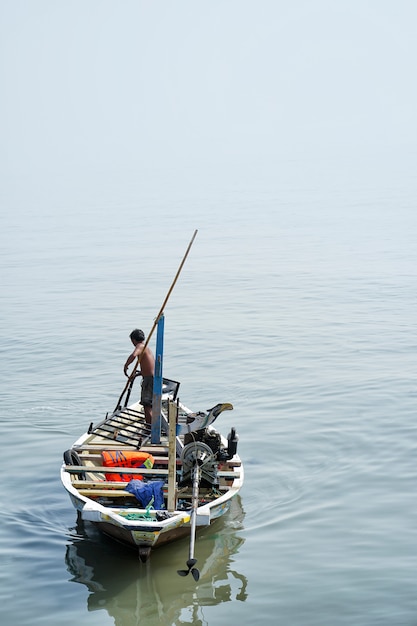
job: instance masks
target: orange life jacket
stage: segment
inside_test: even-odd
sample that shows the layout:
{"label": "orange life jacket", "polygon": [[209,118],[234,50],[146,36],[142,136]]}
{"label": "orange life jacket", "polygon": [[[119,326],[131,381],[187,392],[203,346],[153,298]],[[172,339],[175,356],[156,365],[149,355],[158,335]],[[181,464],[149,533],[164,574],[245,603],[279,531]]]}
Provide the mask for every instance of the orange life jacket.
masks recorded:
{"label": "orange life jacket", "polygon": [[[154,463],[154,459],[152,455],[148,453],[137,451],[110,450],[101,452],[102,458],[103,466],[108,467],[138,468],[141,467],[151,469]],[[143,477],[137,474],[126,474],[109,473],[105,474],[107,481],[119,481],[128,482],[133,479],[137,479],[141,480]]]}

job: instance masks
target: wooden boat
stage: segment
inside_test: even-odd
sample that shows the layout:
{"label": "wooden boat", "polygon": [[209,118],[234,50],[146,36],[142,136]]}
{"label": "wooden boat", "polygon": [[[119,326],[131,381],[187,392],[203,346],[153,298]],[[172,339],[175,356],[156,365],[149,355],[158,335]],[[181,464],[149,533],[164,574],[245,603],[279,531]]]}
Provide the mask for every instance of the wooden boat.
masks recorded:
{"label": "wooden boat", "polygon": [[138,402],[128,403],[138,372],[132,373],[115,409],[97,424],[91,423],[88,429],[64,454],[64,461],[61,468],[61,480],[82,520],[93,522],[103,533],[135,549],[143,562],[149,558],[152,549],[189,535],[190,543],[187,569],[177,571],[182,577],[191,572],[196,581],[199,577],[194,551],[196,530],[210,525],[227,511],[233,498],[240,492],[244,477],[243,465],[237,453],[237,437],[235,429],[231,428],[227,437],[219,433],[212,424],[223,412],[233,409],[231,403],[218,403],[207,411],[194,413],[179,401],[179,382],[162,377],[164,321],[164,307],[181,269],[181,265],[170,291],[155,321],[158,331],[156,345],[152,428],[146,425],[144,407]]}

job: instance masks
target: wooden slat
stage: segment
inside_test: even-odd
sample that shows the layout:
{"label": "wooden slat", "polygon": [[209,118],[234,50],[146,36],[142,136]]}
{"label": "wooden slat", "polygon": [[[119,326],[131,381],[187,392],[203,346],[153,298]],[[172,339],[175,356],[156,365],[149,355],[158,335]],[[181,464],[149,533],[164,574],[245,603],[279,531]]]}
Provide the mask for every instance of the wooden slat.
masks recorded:
{"label": "wooden slat", "polygon": [[[76,452],[88,451],[92,451],[117,450],[121,449],[120,443],[114,442],[115,443],[110,442],[106,443],[105,441],[101,443],[94,443],[87,445],[85,444],[77,446],[73,448]],[[129,446],[123,445],[122,449],[128,451],[137,451],[137,446]]]}
{"label": "wooden slat", "polygon": [[115,497],[135,497],[134,494],[124,490],[98,489],[77,489],[81,496],[82,495],[88,497],[97,496],[114,498]]}
{"label": "wooden slat", "polygon": [[[81,489],[77,489],[79,494],[88,497],[96,496],[99,497],[107,497],[111,498],[118,497],[134,497],[134,494],[122,489],[111,489],[91,488]],[[178,493],[178,497],[181,499],[192,499],[192,491],[184,492]],[[200,489],[199,494],[203,497],[207,497],[212,492],[208,491],[204,492]],[[219,492],[224,492],[229,490],[229,487],[219,487]],[[166,496],[166,492],[164,489],[164,493]]]}
{"label": "wooden slat", "polygon": [[71,483],[73,487],[82,488],[104,488],[106,489],[111,487],[116,490],[121,489],[125,489],[127,482],[105,481],[99,481],[75,480]]}
{"label": "wooden slat", "polygon": [[224,462],[224,466],[225,465],[229,467],[240,467],[241,465],[242,464],[240,458],[239,460],[235,460],[231,459]]}
{"label": "wooden slat", "polygon": [[151,453],[154,457],[159,455],[163,458],[167,458],[168,454],[168,447],[164,446],[160,446],[144,445],[139,448],[133,445],[126,445],[116,441],[104,441],[100,443],[83,444],[72,448],[77,452],[91,451],[92,453],[110,450],[133,451],[137,451]]}
{"label": "wooden slat", "polygon": [[[82,480],[74,480],[71,484],[82,494],[87,496],[95,494],[109,496],[129,495],[133,495],[125,490],[127,483],[125,482],[98,481]],[[183,488],[178,491],[178,497],[187,499],[192,497],[192,492],[188,489]],[[206,487],[200,489],[199,492],[202,497],[211,494],[212,489]],[[231,487],[224,485],[219,487],[219,491],[222,492],[228,491]],[[165,484],[163,488],[164,494],[167,495],[167,484]]]}
{"label": "wooden slat", "polygon": [[82,472],[91,473],[108,473],[127,474],[150,475],[167,475],[168,471],[164,469],[133,468],[117,467],[109,467],[88,465],[84,466],[66,465],[64,468],[66,472],[78,474]]}
{"label": "wooden slat", "polygon": [[221,470],[217,472],[217,476],[220,478],[228,479],[232,479],[239,478],[239,472],[229,471],[225,471]]}
{"label": "wooden slat", "polygon": [[[92,453],[82,451],[79,455],[81,460],[88,460],[92,461],[99,460],[103,460],[99,451]],[[168,465],[168,457],[156,456],[152,455],[154,459],[155,465]],[[182,464],[180,459],[176,459],[176,465],[181,466]],[[119,447],[118,449],[110,450],[112,451],[119,451]],[[107,449],[103,448],[103,452]],[[123,452],[126,450],[124,449],[121,451]],[[136,451],[136,449],[133,450]]]}
{"label": "wooden slat", "polygon": [[152,454],[152,456],[157,455],[166,456],[167,458],[169,450],[167,446],[161,446],[143,445],[145,446],[141,446],[140,451],[142,452],[146,452]]}
{"label": "wooden slat", "polygon": [[[68,472],[74,474],[78,474],[82,472],[91,473],[104,473],[149,475],[164,476],[168,476],[168,469],[129,468],[122,467],[86,466],[80,466],[66,465],[64,469]],[[218,477],[228,480],[233,480],[239,477],[239,472],[231,471],[219,471],[217,474]]]}

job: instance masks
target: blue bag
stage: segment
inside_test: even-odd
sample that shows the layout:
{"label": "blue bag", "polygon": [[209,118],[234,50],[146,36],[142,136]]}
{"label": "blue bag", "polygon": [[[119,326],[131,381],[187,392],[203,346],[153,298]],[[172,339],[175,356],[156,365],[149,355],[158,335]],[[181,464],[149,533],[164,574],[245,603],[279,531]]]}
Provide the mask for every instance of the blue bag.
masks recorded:
{"label": "blue bag", "polygon": [[134,495],[143,508],[149,508],[151,507],[156,510],[164,509],[164,502],[163,491],[164,481],[151,481],[146,483],[136,479],[134,479],[129,482],[125,488],[126,490]]}

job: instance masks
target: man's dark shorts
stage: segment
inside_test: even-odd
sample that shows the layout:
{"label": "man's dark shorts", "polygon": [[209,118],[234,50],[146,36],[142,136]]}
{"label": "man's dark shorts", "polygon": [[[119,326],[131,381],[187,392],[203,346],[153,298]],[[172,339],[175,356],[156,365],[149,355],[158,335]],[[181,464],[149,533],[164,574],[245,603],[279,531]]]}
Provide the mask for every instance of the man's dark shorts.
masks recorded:
{"label": "man's dark shorts", "polygon": [[153,376],[144,376],[142,381],[141,398],[141,404],[144,406],[152,406],[153,396]]}

